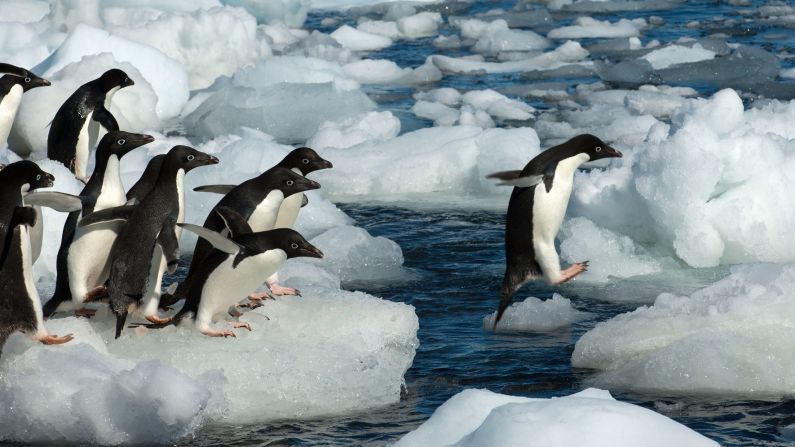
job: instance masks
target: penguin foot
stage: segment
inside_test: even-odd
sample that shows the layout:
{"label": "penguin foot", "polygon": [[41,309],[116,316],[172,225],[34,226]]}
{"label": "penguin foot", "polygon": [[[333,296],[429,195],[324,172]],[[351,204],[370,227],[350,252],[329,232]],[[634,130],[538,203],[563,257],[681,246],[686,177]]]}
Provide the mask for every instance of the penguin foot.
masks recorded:
{"label": "penguin foot", "polygon": [[151,316],[146,316],[145,318],[152,323],[159,325],[167,324],[171,321],[170,317],[165,318],[161,318],[156,315],[149,315]]}
{"label": "penguin foot", "polygon": [[105,285],[101,285],[92,289],[85,294],[84,298],[84,302],[86,303],[94,301],[98,301],[108,295],[108,290]]}
{"label": "penguin foot", "polygon": [[38,340],[42,343],[46,345],[54,345],[67,343],[73,339],[73,334],[69,334],[60,337],[55,335],[47,335],[39,338]]}
{"label": "penguin foot", "polygon": [[588,270],[588,261],[583,262],[574,264],[562,272],[562,279],[556,284],[562,284],[574,278],[578,275]]}
{"label": "penguin foot", "polygon": [[234,322],[233,324],[233,328],[238,329],[243,328],[249,330],[247,331],[252,331],[252,329],[249,323],[238,322]]}
{"label": "penguin foot", "polygon": [[230,330],[221,330],[215,329],[209,328],[211,329],[206,329],[202,331],[203,334],[212,337],[230,337],[236,338],[236,335]]}
{"label": "penguin foot", "polygon": [[75,316],[80,317],[90,318],[94,316],[96,314],[96,310],[94,309],[80,308],[82,309],[75,309],[74,314],[75,312]]}
{"label": "penguin foot", "polygon": [[267,284],[272,294],[278,296],[289,295],[298,296],[302,296],[298,289],[280,286],[278,283],[274,283],[270,284]]}
{"label": "penguin foot", "polygon": [[248,295],[248,299],[253,302],[258,301],[260,301],[264,299],[269,299],[276,300],[270,291],[264,291],[262,292],[254,292]]}

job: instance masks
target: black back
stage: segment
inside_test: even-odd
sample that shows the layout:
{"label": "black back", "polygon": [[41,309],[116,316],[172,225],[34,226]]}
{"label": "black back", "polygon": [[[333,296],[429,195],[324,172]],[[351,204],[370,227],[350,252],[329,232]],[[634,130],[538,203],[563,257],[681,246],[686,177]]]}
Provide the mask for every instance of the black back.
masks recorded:
{"label": "black back", "polygon": [[164,153],[151,158],[144,171],[139,179],[127,192],[126,197],[128,201],[133,201],[136,203],[140,203],[143,198],[151,191],[158,178],[163,162],[166,156]]}

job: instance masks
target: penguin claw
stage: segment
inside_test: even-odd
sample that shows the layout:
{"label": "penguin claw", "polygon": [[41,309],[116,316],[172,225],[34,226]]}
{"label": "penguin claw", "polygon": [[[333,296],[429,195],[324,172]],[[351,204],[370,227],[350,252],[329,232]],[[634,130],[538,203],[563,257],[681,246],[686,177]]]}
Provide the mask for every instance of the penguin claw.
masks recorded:
{"label": "penguin claw", "polygon": [[47,335],[40,338],[39,339],[40,342],[46,345],[53,345],[62,344],[66,343],[70,341],[75,337],[71,333],[61,337],[54,335]]}
{"label": "penguin claw", "polygon": [[300,292],[298,289],[287,287],[280,286],[278,283],[267,284],[269,289],[271,293],[278,296],[286,295],[301,296]]}
{"label": "penguin claw", "polygon": [[249,323],[237,322],[233,323],[233,328],[238,329],[243,328],[249,330],[247,331],[252,331],[252,329]]}
{"label": "penguin claw", "polygon": [[149,315],[151,316],[147,316],[144,318],[152,323],[159,325],[168,324],[171,320],[172,319],[168,317],[166,318],[161,318],[156,315]]}
{"label": "penguin claw", "polygon": [[264,299],[268,299],[275,300],[275,298],[271,293],[270,291],[265,291],[261,292],[254,292],[248,295],[249,300],[254,301],[260,301]]}
{"label": "penguin claw", "polygon": [[223,338],[231,337],[236,338],[236,335],[230,330],[207,329],[207,330],[202,331],[203,334],[212,337],[225,337]]}

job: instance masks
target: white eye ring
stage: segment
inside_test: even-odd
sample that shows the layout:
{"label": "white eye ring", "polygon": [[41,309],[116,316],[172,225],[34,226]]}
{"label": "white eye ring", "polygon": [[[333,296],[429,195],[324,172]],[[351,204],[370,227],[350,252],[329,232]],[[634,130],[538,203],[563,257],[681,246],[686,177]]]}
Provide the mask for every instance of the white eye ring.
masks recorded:
{"label": "white eye ring", "polygon": [[294,185],[294,181],[293,180],[289,180],[284,183],[288,186],[292,186]]}
{"label": "white eye ring", "polygon": [[37,174],[36,179],[37,181],[41,179],[41,174]]}
{"label": "white eye ring", "polygon": [[195,159],[194,155],[188,155],[187,158],[188,161],[193,161]]}
{"label": "white eye ring", "polygon": [[595,146],[595,151],[597,152],[601,152],[602,148],[601,146],[597,146],[596,148]]}
{"label": "white eye ring", "polygon": [[305,158],[303,160],[302,158],[302,163],[305,164],[309,164],[310,160],[309,162],[309,159]]}
{"label": "white eye ring", "polygon": [[296,243],[292,243],[291,246],[292,249],[298,249],[299,247],[300,246]]}
{"label": "white eye ring", "polygon": [[124,139],[119,139],[117,142],[118,145],[124,145],[126,142],[126,140]]}
{"label": "white eye ring", "polygon": [[31,82],[31,78],[30,77],[26,77],[25,76],[24,81],[27,83]]}

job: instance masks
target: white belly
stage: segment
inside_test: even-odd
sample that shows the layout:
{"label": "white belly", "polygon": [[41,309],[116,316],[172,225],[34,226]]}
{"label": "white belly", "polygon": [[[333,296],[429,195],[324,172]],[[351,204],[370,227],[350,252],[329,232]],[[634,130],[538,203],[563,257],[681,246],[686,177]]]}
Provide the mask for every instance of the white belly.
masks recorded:
{"label": "white belly", "polygon": [[260,286],[263,276],[268,276],[276,272],[286,259],[285,251],[275,249],[253,256],[247,257],[234,268],[232,266],[236,255],[231,255],[208,276],[202,289],[200,304],[196,318],[198,327],[203,330],[210,324],[213,315],[224,312],[231,306],[237,303]]}
{"label": "white belly", "polygon": [[577,156],[568,158],[559,162],[554,177],[552,187],[548,193],[543,182],[535,186],[533,209],[533,242],[553,242],[564,219],[573,186],[574,171],[583,163],[590,159],[585,153]]}
{"label": "white belly", "polygon": [[32,262],[35,263],[39,258],[42,248],[44,225],[44,217],[40,206],[33,206],[37,214],[37,219],[35,225],[29,228],[29,232],[32,254]]}
{"label": "white belly", "polygon": [[75,175],[78,179],[85,180],[87,177],[87,168],[90,152],[90,129],[92,121],[92,117],[93,113],[89,113],[86,117],[83,125],[79,133],[75,149]]}
{"label": "white belly", "polygon": [[279,190],[272,190],[266,197],[255,209],[249,218],[248,222],[254,232],[265,231],[274,229],[279,212],[280,206],[284,199],[283,193]]}
{"label": "white belly", "polygon": [[23,275],[26,292],[30,300],[36,316],[37,328],[37,332],[34,336],[46,336],[47,332],[43,323],[43,314],[41,301],[33,279],[32,268],[32,254],[30,249],[31,245],[28,228],[26,225],[19,225],[22,259]]}
{"label": "white belly", "polygon": [[100,194],[94,207],[94,211],[99,211],[108,208],[124,205],[126,202],[126,196],[120,174],[120,161],[116,155],[111,155],[107,163]]}
{"label": "white belly", "polygon": [[302,193],[297,193],[288,197],[283,200],[279,209],[277,218],[275,223],[274,228],[292,228],[294,225],[303,202],[304,194]]}
{"label": "white belly", "polygon": [[22,98],[23,88],[17,84],[12,87],[7,95],[4,96],[0,102],[0,149],[5,145]]}

